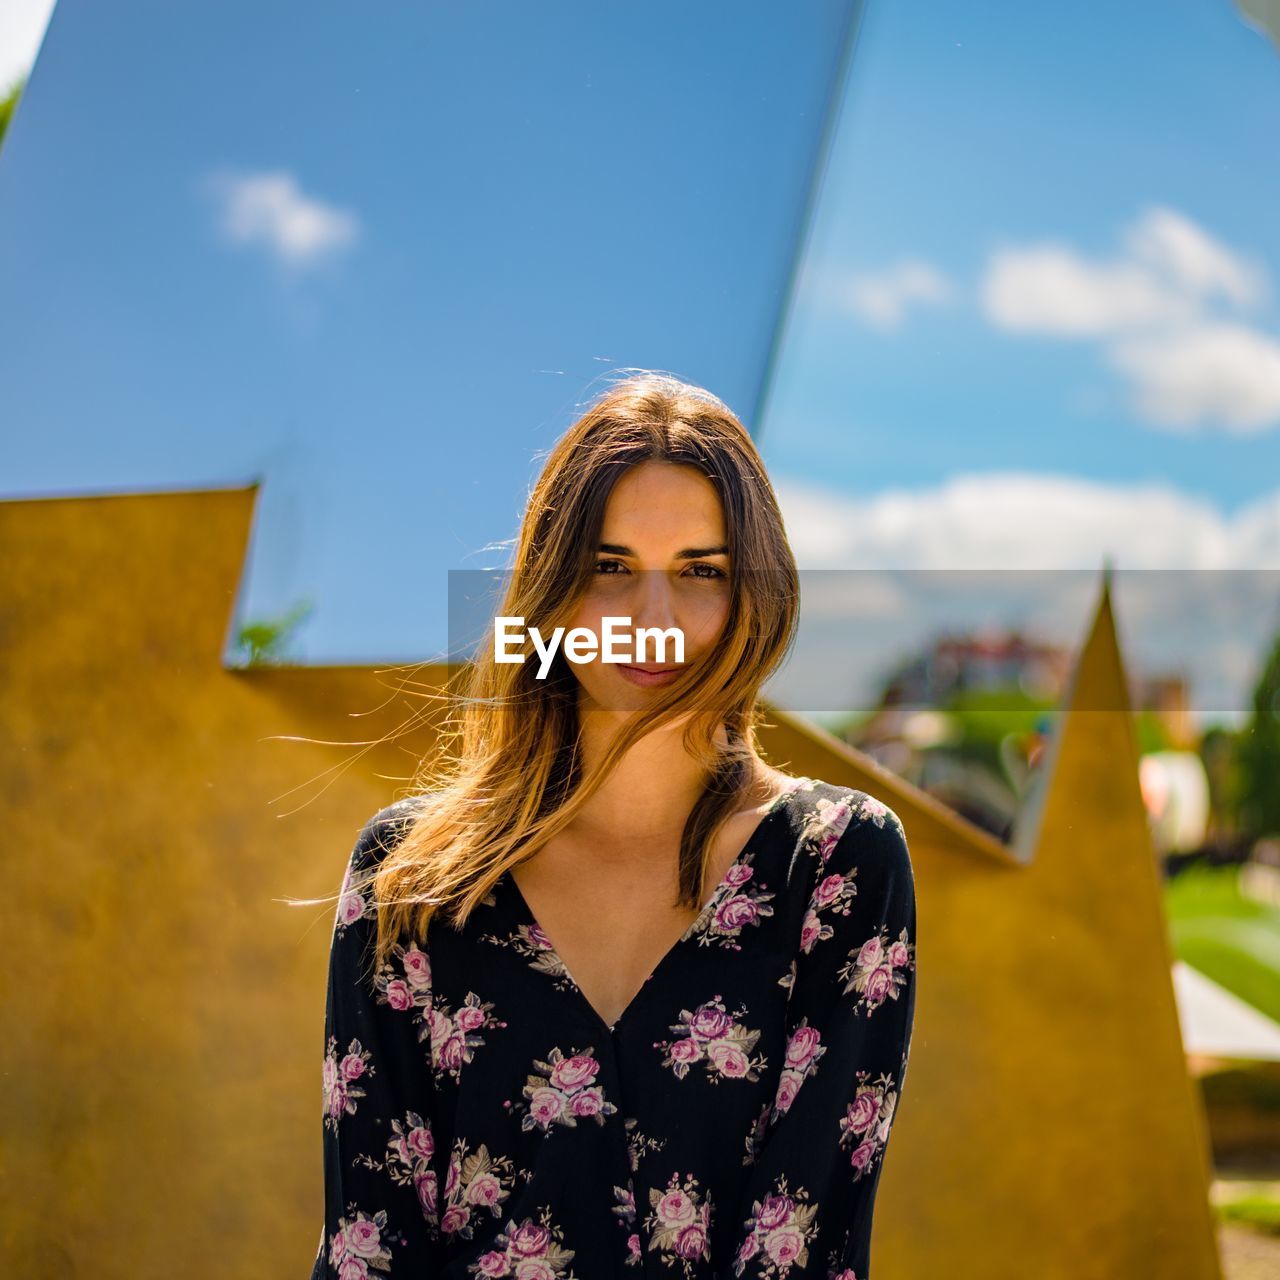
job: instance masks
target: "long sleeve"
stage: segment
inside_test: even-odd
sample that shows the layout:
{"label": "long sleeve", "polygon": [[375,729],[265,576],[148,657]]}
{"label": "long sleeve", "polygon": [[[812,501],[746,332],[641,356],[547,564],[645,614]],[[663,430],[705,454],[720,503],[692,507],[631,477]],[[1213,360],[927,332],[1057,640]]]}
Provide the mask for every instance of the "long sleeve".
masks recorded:
{"label": "long sleeve", "polygon": [[380,972],[372,973],[376,918],[367,881],[398,830],[404,801],[384,808],[363,826],[350,857],[334,918],[324,1022],[323,1117],[324,1222],[310,1280],[361,1280],[365,1277],[413,1276],[425,1280],[437,1273],[438,1170],[430,1116],[434,1087],[430,1058],[429,1018],[431,998],[430,968],[424,950],[398,944]]}
{"label": "long sleeve", "polygon": [[896,813],[872,797],[858,793],[851,822],[841,835],[813,842],[805,855],[813,859],[808,906],[792,971],[786,1058],[775,1102],[755,1143],[755,1156],[738,1211],[736,1249],[717,1268],[717,1280],[736,1278],[869,1280],[872,1213],[887,1142],[905,1080],[915,1005],[915,889],[907,842]]}

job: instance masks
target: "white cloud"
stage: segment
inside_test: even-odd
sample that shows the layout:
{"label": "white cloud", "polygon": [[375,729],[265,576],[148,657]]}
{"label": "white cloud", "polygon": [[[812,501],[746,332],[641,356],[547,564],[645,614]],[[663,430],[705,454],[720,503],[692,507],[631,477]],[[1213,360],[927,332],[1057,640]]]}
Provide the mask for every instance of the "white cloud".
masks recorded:
{"label": "white cloud", "polygon": [[913,303],[940,305],[950,301],[953,295],[952,285],[939,270],[922,259],[912,257],[881,272],[856,274],[846,281],[837,282],[836,288],[844,304],[872,327],[887,331],[901,327],[909,305]]}
{"label": "white cloud", "polygon": [[1165,206],[1148,209],[1126,236],[1126,244],[1132,257],[1197,297],[1219,293],[1242,308],[1250,308],[1266,302],[1271,294],[1266,268],[1260,260],[1247,258],[1227,248],[1182,214]]}
{"label": "white cloud", "polygon": [[1189,431],[1207,420],[1221,425],[1228,433],[1239,435],[1255,434],[1280,423],[1280,340],[1240,324],[1221,323],[1192,326],[1182,332],[1119,340],[1105,353],[1109,363],[1131,381],[1134,413],[1151,424],[1177,431]]}
{"label": "white cloud", "polygon": [[294,175],[285,170],[254,173],[235,173],[224,171],[206,177],[205,188],[216,201],[220,232],[231,245],[261,245],[289,266],[306,266],[356,242],[361,229],[357,216],[302,192]]}
{"label": "white cloud", "polygon": [[1004,569],[1099,569],[1109,556],[1118,568],[1166,569],[1280,568],[1280,489],[1227,517],[1206,501],[1164,484],[1115,484],[1037,473],[993,472],[955,476],[932,489],[891,489],[863,499],[784,479],[774,479],[794,553],[801,568]]}
{"label": "white cloud", "polygon": [[1201,311],[1196,298],[1180,293],[1152,273],[1147,267],[1129,262],[1095,265],[1087,262],[1067,246],[1054,244],[999,251],[991,257],[978,294],[987,319],[999,329],[1017,333],[1072,337],[1098,337],[1141,328],[1191,322]]}
{"label": "white cloud", "polygon": [[1116,572],[1114,598],[1121,640],[1130,674],[1175,673],[1188,679],[1194,717],[1238,722],[1245,713],[1260,657],[1269,650],[1279,617],[1273,583],[1280,566],[1280,489],[1229,517],[1199,499],[1165,486],[1109,484],[1042,474],[997,472],[956,477],[934,488],[888,491],[863,500],[776,476],[774,481],[801,576],[801,624],[792,658],[769,688],[770,697],[795,710],[822,716],[855,706],[874,706],[891,656],[924,652],[940,634],[1012,627],[1075,651],[1097,604],[1103,566],[1110,561]]}
{"label": "white cloud", "polygon": [[1145,424],[1183,433],[1209,427],[1240,435],[1259,432],[1280,425],[1280,339],[1235,317],[1221,318],[1210,309],[1214,300],[1237,312],[1260,308],[1271,300],[1270,281],[1264,264],[1226,247],[1181,213],[1165,207],[1150,207],[1123,236],[1124,256],[1093,263],[1062,242],[1000,249],[990,257],[978,292],[987,320],[1006,333],[1100,340],[1104,361],[1127,380],[1132,411]]}
{"label": "white cloud", "polygon": [[6,92],[18,80],[30,74],[47,31],[54,7],[54,0],[7,0],[0,8],[0,93]]}

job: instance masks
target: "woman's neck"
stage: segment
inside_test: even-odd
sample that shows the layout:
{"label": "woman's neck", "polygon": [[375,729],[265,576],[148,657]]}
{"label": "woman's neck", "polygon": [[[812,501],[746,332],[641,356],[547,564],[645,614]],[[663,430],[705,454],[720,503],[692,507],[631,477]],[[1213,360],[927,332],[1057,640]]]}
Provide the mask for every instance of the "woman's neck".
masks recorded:
{"label": "woman's neck", "polygon": [[[705,769],[683,749],[683,723],[653,731],[630,747],[607,778],[575,817],[572,827],[575,833],[596,842],[613,840],[630,842],[677,841],[689,814],[705,786]],[[612,716],[583,716],[581,742],[585,771],[594,769],[620,724]],[[757,791],[766,771],[757,767],[752,789]],[[718,745],[727,745],[727,734],[722,725],[718,733]]]}

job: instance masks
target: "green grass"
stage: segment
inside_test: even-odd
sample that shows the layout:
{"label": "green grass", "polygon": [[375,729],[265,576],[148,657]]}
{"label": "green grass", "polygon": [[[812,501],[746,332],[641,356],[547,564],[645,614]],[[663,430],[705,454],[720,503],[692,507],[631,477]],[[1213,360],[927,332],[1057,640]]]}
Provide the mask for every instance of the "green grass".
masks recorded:
{"label": "green grass", "polygon": [[1255,1229],[1280,1236],[1280,1201],[1262,1194],[1255,1194],[1224,1202],[1216,1206],[1219,1220],[1243,1224]]}
{"label": "green grass", "polygon": [[1280,1023],[1280,909],[1250,900],[1239,891],[1237,867],[1194,868],[1184,871],[1166,886],[1166,901],[1173,947],[1177,957]]}

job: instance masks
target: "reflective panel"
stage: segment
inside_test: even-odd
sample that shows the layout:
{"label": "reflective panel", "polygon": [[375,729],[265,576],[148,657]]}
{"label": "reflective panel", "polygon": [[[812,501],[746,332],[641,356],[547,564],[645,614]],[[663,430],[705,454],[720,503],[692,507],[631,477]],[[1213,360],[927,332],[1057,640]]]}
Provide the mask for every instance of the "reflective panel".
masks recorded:
{"label": "reflective panel", "polygon": [[621,367],[665,368],[712,388],[753,423],[801,237],[830,110],[851,52],[859,6],[838,0],[795,6],[731,3],[403,5],[373,11],[307,5],[94,3],[66,0],[57,6],[0,160],[0,350],[4,351],[5,488],[10,494],[184,488],[263,481],[258,529],[240,614],[280,613],[300,598],[315,603],[296,655],[303,660],[416,657],[444,648],[445,570],[495,563],[486,547],[510,537],[538,461],[603,373]]}

